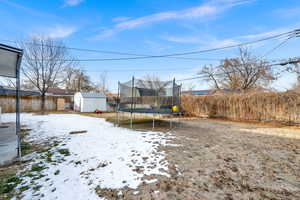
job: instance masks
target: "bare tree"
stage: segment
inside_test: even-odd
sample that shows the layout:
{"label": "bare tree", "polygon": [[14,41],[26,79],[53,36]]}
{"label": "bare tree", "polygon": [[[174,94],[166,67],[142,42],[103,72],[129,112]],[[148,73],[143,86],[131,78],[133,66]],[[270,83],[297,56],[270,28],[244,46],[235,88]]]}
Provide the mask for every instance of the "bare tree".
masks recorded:
{"label": "bare tree", "polygon": [[67,90],[83,91],[92,91],[94,88],[93,84],[89,77],[84,70],[73,66],[69,66],[64,70],[65,74],[64,85]]}
{"label": "bare tree", "polygon": [[20,45],[24,50],[24,61],[22,67],[22,71],[28,81],[36,88],[41,92],[42,104],[42,110],[45,110],[45,96],[49,88],[58,86],[58,84],[62,82],[63,78],[59,76],[63,74],[64,69],[72,64],[72,62],[69,56],[68,52],[63,43],[54,40],[50,38],[34,37],[25,42],[21,43]]}
{"label": "bare tree", "polygon": [[136,84],[138,88],[139,87],[154,90],[158,92],[158,94],[163,93],[164,93],[167,85],[171,83],[169,82],[161,81],[159,77],[154,75],[146,75],[140,80],[138,80]]}
{"label": "bare tree", "polygon": [[107,72],[102,72],[99,77],[99,81],[96,86],[96,91],[106,94],[109,92],[108,85],[108,79]]}
{"label": "bare tree", "polygon": [[193,91],[196,87],[195,83],[193,82],[189,82],[191,83],[184,83],[182,86],[182,90],[185,91]]}
{"label": "bare tree", "polygon": [[8,78],[1,78],[0,81],[0,85],[3,86],[4,86],[12,88],[16,88],[16,83],[14,79]]}
{"label": "bare tree", "polygon": [[300,59],[296,59],[298,60],[289,60],[288,62],[282,63],[282,66],[287,66],[286,69],[287,72],[292,72],[290,73],[296,74],[297,79],[295,84],[293,88],[295,90],[300,91]]}
{"label": "bare tree", "polygon": [[84,70],[80,70],[76,77],[77,81],[75,79],[76,91],[82,91],[89,92],[94,90],[95,88],[94,84],[93,83],[90,79],[90,78],[86,73]]}
{"label": "bare tree", "polygon": [[236,91],[238,90],[243,91],[248,91],[252,89],[264,88],[272,81],[276,79],[276,78],[270,65],[265,61],[258,58],[254,56],[245,48],[239,48],[239,58],[226,59],[218,66],[205,66],[199,73],[199,75],[204,75],[207,80],[213,83],[215,89],[228,89]]}

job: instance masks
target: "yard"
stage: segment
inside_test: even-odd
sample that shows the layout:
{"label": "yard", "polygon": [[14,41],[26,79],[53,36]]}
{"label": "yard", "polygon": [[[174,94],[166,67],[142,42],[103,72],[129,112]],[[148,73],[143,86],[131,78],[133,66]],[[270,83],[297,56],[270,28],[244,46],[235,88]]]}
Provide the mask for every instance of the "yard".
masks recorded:
{"label": "yard", "polygon": [[[124,128],[115,127],[104,119],[73,114],[50,114],[46,115],[28,114],[22,114],[22,123],[28,131],[27,142],[32,145],[41,147],[37,152],[29,155],[33,155],[33,159],[22,164],[17,175],[2,182],[2,188],[13,187],[9,195],[24,199],[150,199],[271,199],[300,199],[300,133],[298,129],[272,127],[212,120],[201,120],[183,121],[182,126],[169,132],[132,130]],[[2,117],[6,122],[14,120],[14,115],[7,114]]]}
{"label": "yard", "polygon": [[[17,186],[17,197],[22,197],[22,199],[98,199],[98,196],[103,197],[111,195],[103,190],[110,189],[131,188],[131,192],[138,192],[134,190],[144,181],[149,182],[155,182],[156,180],[143,178],[144,175],[157,174],[167,176],[168,162],[166,161],[164,152],[158,150],[158,147],[165,144],[170,136],[157,132],[144,132],[115,127],[103,119],[72,114],[51,114],[47,115],[27,114],[22,114],[22,123],[26,128],[30,130],[26,140],[33,144],[39,144],[45,147],[36,154],[31,162],[25,164],[25,167],[21,170],[16,178]],[[14,121],[14,114],[7,114],[2,116],[3,121]],[[76,134],[69,134],[73,131],[87,131],[86,133]],[[122,197],[122,191],[118,191],[118,196]],[[12,185],[16,182],[7,183]]]}

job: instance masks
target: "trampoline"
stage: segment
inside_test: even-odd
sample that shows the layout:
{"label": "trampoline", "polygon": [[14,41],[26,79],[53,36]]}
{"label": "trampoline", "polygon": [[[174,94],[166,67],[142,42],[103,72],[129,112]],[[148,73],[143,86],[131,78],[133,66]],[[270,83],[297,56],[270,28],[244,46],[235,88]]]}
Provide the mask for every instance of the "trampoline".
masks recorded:
{"label": "trampoline", "polygon": [[[154,126],[154,117],[156,114],[163,115],[176,115],[180,114],[180,107],[181,85],[176,84],[175,79],[171,81],[147,80],[140,79],[136,79],[133,77],[130,81],[123,83],[118,82],[118,98],[117,113],[122,112],[131,113],[131,122],[133,113],[153,114],[153,128]],[[131,125],[132,128],[132,122]]]}

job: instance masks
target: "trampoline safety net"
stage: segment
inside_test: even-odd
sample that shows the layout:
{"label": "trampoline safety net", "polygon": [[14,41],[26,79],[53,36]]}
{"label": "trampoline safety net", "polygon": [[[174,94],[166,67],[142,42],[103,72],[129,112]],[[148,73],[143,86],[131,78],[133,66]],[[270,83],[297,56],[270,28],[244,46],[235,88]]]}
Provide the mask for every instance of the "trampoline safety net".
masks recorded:
{"label": "trampoline safety net", "polygon": [[175,106],[180,107],[180,101],[181,85],[176,85],[175,80],[171,81],[153,81],[137,79],[133,79],[127,82],[123,83],[119,83],[119,99],[120,99],[118,107],[119,111],[135,113],[149,113],[170,114],[174,113],[172,107]]}

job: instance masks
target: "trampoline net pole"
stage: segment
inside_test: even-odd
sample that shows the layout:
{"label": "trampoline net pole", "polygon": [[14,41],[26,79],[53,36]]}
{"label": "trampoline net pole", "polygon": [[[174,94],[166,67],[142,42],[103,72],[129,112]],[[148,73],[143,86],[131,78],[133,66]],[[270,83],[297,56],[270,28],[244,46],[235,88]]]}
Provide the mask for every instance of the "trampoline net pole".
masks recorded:
{"label": "trampoline net pole", "polygon": [[116,117],[117,123],[116,123],[118,127],[119,125],[119,114],[120,100],[120,83],[118,80],[118,93],[116,101],[117,101],[116,110]]}

